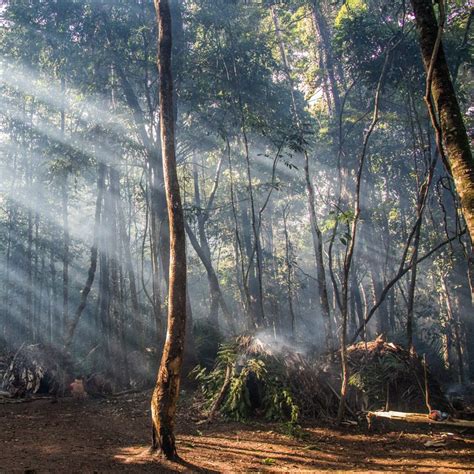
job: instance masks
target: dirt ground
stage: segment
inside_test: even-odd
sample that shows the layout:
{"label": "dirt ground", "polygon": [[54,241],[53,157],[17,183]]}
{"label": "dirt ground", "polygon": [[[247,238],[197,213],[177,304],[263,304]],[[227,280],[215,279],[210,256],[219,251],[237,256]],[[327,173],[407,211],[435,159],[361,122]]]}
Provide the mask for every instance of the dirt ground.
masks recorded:
{"label": "dirt ground", "polygon": [[[0,403],[0,472],[138,472],[224,472],[247,471],[259,472],[278,471],[288,472],[317,471],[420,471],[425,472],[474,471],[474,435],[467,433],[448,435],[427,428],[415,428],[378,433],[367,433],[366,427],[348,426],[339,430],[323,425],[305,427],[303,436],[297,439],[283,434],[281,425],[264,423],[232,423],[220,421],[212,424],[196,424],[191,418],[196,415],[187,396],[181,404],[177,429],[178,449],[183,461],[179,463],[169,463],[149,454],[147,450],[150,436],[149,407],[149,392],[109,399],[78,401],[63,399],[55,403],[49,400],[20,403]],[[426,441],[445,439],[445,447],[425,447]]]}

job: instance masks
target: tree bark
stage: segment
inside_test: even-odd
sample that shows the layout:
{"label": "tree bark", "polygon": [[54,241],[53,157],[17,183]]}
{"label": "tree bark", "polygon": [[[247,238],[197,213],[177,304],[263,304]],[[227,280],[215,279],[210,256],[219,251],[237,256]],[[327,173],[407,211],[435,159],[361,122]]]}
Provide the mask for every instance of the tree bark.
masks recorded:
{"label": "tree bark", "polygon": [[160,127],[165,187],[170,230],[170,253],[168,303],[168,324],[167,335],[157,379],[151,402],[153,428],[152,437],[152,450],[158,451],[168,459],[178,459],[174,431],[174,421],[179,393],[181,369],[184,351],[186,316],[186,249],[184,220],[177,172],[175,152],[173,92],[173,81],[171,67],[172,36],[170,8],[168,0],[155,0],[155,6],[159,33],[158,54],[160,117]]}
{"label": "tree bark", "polygon": [[[428,74],[429,88],[437,115],[438,124],[442,137],[446,156],[455,184],[456,190],[459,196],[463,215],[472,241],[474,234],[474,163],[468,137],[449,71],[442,43],[439,37],[439,26],[435,14],[432,0],[411,0],[418,31],[423,61]],[[439,44],[437,55],[435,49]]]}

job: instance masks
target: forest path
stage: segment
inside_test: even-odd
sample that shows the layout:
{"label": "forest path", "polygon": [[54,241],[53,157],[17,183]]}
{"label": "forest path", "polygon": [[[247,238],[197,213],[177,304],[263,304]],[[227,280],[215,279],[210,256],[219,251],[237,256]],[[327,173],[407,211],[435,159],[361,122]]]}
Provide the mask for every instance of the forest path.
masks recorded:
{"label": "forest path", "polygon": [[30,403],[14,403],[0,404],[0,472],[117,472],[188,472],[283,471],[287,472],[329,470],[358,472],[389,470],[393,471],[462,472],[474,470],[474,435],[464,434],[450,439],[445,447],[425,447],[426,441],[440,438],[439,433],[432,433],[428,430],[409,427],[410,431],[367,434],[355,426],[337,430],[322,425],[306,429],[306,438],[299,440],[280,434],[280,425],[257,423],[246,424],[217,422],[210,425],[197,425],[190,419],[197,415],[185,396],[178,421],[178,449],[184,461],[180,464],[165,462],[148,454],[147,447],[151,430],[149,418],[149,393],[140,393],[107,400],[88,400],[81,402],[66,398],[54,404],[49,399]]}

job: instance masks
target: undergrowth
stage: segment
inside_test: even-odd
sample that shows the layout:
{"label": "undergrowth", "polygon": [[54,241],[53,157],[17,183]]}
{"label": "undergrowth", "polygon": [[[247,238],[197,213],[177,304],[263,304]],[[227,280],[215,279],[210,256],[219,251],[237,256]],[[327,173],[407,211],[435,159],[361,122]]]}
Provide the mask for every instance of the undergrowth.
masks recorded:
{"label": "undergrowth", "polygon": [[289,387],[283,363],[278,358],[261,355],[245,356],[238,352],[238,346],[235,341],[221,344],[217,356],[214,368],[210,369],[199,366],[194,369],[193,375],[198,382],[206,401],[206,407],[210,408],[218,397],[226,380],[226,375],[230,369],[230,378],[226,392],[219,410],[224,417],[238,421],[244,421],[253,416],[262,416],[267,420],[285,422],[296,428],[300,410]]}

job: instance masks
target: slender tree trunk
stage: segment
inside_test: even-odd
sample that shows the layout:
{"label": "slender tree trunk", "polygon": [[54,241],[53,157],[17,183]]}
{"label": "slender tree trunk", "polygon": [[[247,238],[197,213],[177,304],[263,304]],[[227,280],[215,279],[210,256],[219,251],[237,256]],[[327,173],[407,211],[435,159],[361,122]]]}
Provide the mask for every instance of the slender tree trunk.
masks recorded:
{"label": "slender tree trunk", "polygon": [[[161,314],[160,275],[158,261],[160,261],[166,286],[168,285],[169,253],[169,226],[164,185],[162,157],[153,138],[153,134],[147,132],[147,126],[153,130],[153,125],[147,124],[137,97],[130,83],[121,66],[119,58],[114,56],[115,66],[128,105],[132,111],[135,123],[141,140],[147,152],[148,166],[148,181],[151,198],[149,205],[150,213],[150,236],[152,243],[152,270],[154,311],[155,319],[159,318]],[[110,30],[107,31],[109,41],[112,42],[112,36]],[[149,114],[153,117],[155,110],[150,106]]]}
{"label": "slender tree trunk", "polygon": [[254,253],[256,258],[256,281],[257,285],[255,295],[257,300],[255,306],[255,313],[256,317],[255,322],[257,328],[262,328],[266,323],[264,304],[263,275],[263,255],[261,243],[260,226],[261,222],[257,218],[254,195],[253,184],[250,165],[250,154],[246,128],[246,123],[242,103],[240,107],[244,145],[247,179],[250,202],[251,220],[251,224],[254,241],[254,245],[250,247],[249,258],[252,262]]}
{"label": "slender tree trunk", "polygon": [[354,298],[355,306],[357,317],[357,327],[363,322],[364,318],[364,310],[363,301],[361,293],[361,287],[362,283],[358,283],[355,272],[354,273],[352,284],[352,289]]}
{"label": "slender tree trunk", "polygon": [[[304,168],[307,196],[308,208],[310,219],[311,232],[316,264],[318,290],[322,316],[325,327],[326,339],[326,349],[331,352],[334,348],[334,344],[331,325],[331,319],[324,262],[322,234],[318,224],[315,206],[314,188],[311,179],[309,168],[309,153],[304,149],[305,164]],[[279,43],[280,54],[288,84],[290,87],[292,101],[293,115],[300,133],[302,136],[301,126],[295,96],[295,89],[287,57],[284,43],[280,28],[278,17],[275,7],[272,5],[271,10],[277,38]]]}
{"label": "slender tree trunk", "polygon": [[[396,330],[396,319],[395,315],[396,301],[396,296],[395,291],[391,292],[388,298],[389,302],[388,305],[389,323],[390,335],[394,334]],[[385,281],[384,286],[387,285]]]}
{"label": "slender tree trunk", "polygon": [[329,301],[327,289],[326,274],[324,264],[322,233],[319,227],[317,219],[314,201],[314,189],[309,170],[309,156],[305,152],[305,164],[304,168],[308,208],[309,212],[312,241],[315,255],[318,287],[319,297],[323,320],[325,325],[326,341],[326,349],[331,352],[334,348],[334,344],[331,325],[331,319]]}
{"label": "slender tree trunk", "polygon": [[[149,228],[152,223],[154,217],[150,210],[148,190],[144,190],[145,206],[145,227],[143,233],[141,249],[141,285],[144,293],[151,305],[153,311],[152,318],[154,325],[154,330],[150,331],[146,331],[146,341],[148,345],[150,338],[153,343],[160,340],[163,333],[162,328],[162,324],[163,320],[161,308],[161,295],[158,277],[158,257],[154,247],[152,235],[157,235],[149,232]],[[144,269],[145,257],[145,250],[147,243],[147,238],[149,243],[152,271],[152,295],[149,294],[145,280],[145,273]]]}
{"label": "slender tree trunk", "polygon": [[157,380],[151,403],[152,419],[153,424],[152,449],[160,452],[168,459],[178,458],[175,442],[174,421],[179,392],[180,376],[184,350],[186,319],[186,248],[184,222],[177,171],[175,153],[173,90],[173,83],[171,67],[172,37],[170,8],[168,0],[155,0],[155,4],[159,33],[158,68],[159,72],[160,126],[162,148],[163,164],[170,230],[170,250],[167,335]]}
{"label": "slender tree trunk", "polygon": [[[157,335],[162,336],[162,328],[164,317],[163,318],[160,278],[160,271],[159,264],[160,258],[157,240],[159,239],[159,234],[157,222],[158,220],[152,204],[147,202],[147,210],[149,210],[150,232],[150,247],[152,270],[152,303],[157,332]],[[151,193],[151,198],[153,201],[153,193]]]}
{"label": "slender tree trunk", "polygon": [[37,334],[37,340],[41,342],[48,340],[45,336],[46,334],[45,328],[47,325],[44,320],[43,309],[43,294],[44,288],[45,262],[45,254],[42,250],[41,257],[41,269],[39,273],[38,280],[39,292],[37,306],[38,307],[37,312],[38,317],[37,319],[38,323]]}
{"label": "slender tree trunk", "polygon": [[40,274],[39,267],[39,257],[40,253],[39,238],[39,215],[36,211],[34,219],[34,262],[33,283],[35,290],[33,293],[33,340],[35,343],[39,341],[41,326],[41,315],[39,306],[41,303],[41,292],[42,290],[39,275]]}
{"label": "slender tree trunk", "polygon": [[458,379],[461,384],[465,384],[464,362],[459,320],[455,315],[455,310],[453,307],[452,301],[445,275],[441,275],[441,284],[444,295],[444,299],[446,304],[446,309],[448,317],[448,331],[453,331],[451,333],[454,337],[454,343],[456,354],[458,369]]}
{"label": "slender tree trunk", "polygon": [[372,120],[368,128],[364,134],[362,149],[359,160],[359,164],[355,182],[356,187],[353,211],[354,215],[350,229],[350,238],[347,244],[343,267],[343,279],[341,293],[341,333],[340,337],[341,353],[341,366],[342,378],[340,395],[340,400],[337,417],[338,424],[342,422],[345,410],[345,403],[349,378],[349,366],[347,358],[347,346],[348,304],[348,295],[349,279],[355,248],[358,229],[358,225],[361,213],[361,199],[362,177],[370,138],[378,122],[379,116],[379,103],[383,84],[388,65],[391,49],[386,54],[385,62],[382,69],[375,94],[374,105]]}
{"label": "slender tree trunk", "polygon": [[138,297],[135,272],[133,266],[129,235],[128,237],[125,222],[125,218],[120,199],[117,203],[118,221],[121,244],[124,252],[126,268],[129,281],[130,298],[131,300],[133,314],[136,315],[137,332],[139,341],[144,339],[144,325],[143,316],[140,311],[140,307]]}
{"label": "slender tree trunk", "polygon": [[110,219],[109,228],[113,230],[109,240],[109,254],[111,285],[111,328],[112,356],[116,362],[114,366],[116,379],[122,386],[128,384],[127,350],[127,346],[123,344],[124,338],[124,320],[125,310],[120,289],[121,283],[121,277],[120,232],[118,220],[118,204],[120,200],[120,176],[115,164],[109,166],[110,198]]}
{"label": "slender tree trunk", "polygon": [[[249,330],[253,330],[257,328],[261,327],[261,316],[259,308],[259,301],[260,303],[258,284],[258,269],[254,259],[254,246],[252,243],[252,230],[249,216],[246,207],[241,210],[242,234],[243,246],[244,246],[246,258],[246,269],[243,270],[243,280],[245,284],[244,288],[246,296],[247,304],[250,313],[249,322]],[[239,193],[239,200],[243,202],[244,198],[243,195]],[[244,259],[242,258],[241,262],[244,263]]]}
{"label": "slender tree trunk", "polygon": [[27,332],[26,330],[27,339],[33,341],[34,331],[34,321],[33,298],[33,215],[31,209],[29,207],[27,220],[28,224],[27,239],[27,272],[26,295],[27,319]]}
{"label": "slender tree trunk", "polygon": [[420,205],[418,205],[418,216],[419,222],[417,226],[413,240],[413,254],[412,258],[414,263],[411,272],[408,293],[407,323],[406,327],[407,345],[408,351],[413,351],[414,348],[413,343],[413,329],[414,309],[415,297],[417,274],[417,267],[418,253],[421,230],[421,224]]}
{"label": "slender tree trunk", "polygon": [[50,327],[50,342],[53,343],[59,342],[59,337],[61,337],[61,334],[59,330],[60,324],[57,308],[57,302],[56,279],[56,268],[54,258],[54,252],[53,247],[51,244],[50,253],[50,274],[51,294],[50,298],[51,302]]}
{"label": "slender tree trunk", "polygon": [[97,186],[97,195],[95,213],[93,236],[93,241],[90,253],[90,265],[86,282],[82,291],[79,305],[75,313],[73,318],[68,326],[64,344],[64,349],[67,353],[71,345],[77,325],[86,306],[88,296],[90,292],[94,281],[97,265],[100,218],[102,204],[104,191],[105,167],[103,163],[99,163]]}
{"label": "slender tree trunk", "polygon": [[[111,302],[110,287],[110,261],[109,248],[111,231],[110,212],[111,202],[109,189],[104,189],[104,206],[101,218],[99,252],[99,266],[100,270],[99,293],[99,316],[101,327],[102,352],[103,362],[109,359],[111,354],[110,339],[111,332],[110,309]],[[107,166],[105,172],[107,176]],[[106,369],[110,370],[111,366]]]}
{"label": "slender tree trunk", "polygon": [[448,165],[452,174],[460,201],[462,210],[472,242],[474,234],[474,163],[468,137],[449,71],[441,39],[441,33],[435,13],[432,0],[411,0],[415,16],[416,23],[419,34],[422,55],[425,68],[428,72],[429,91],[437,114],[435,128],[439,127],[442,137]]}
{"label": "slender tree trunk", "polygon": [[4,285],[3,308],[3,316],[0,336],[7,342],[12,336],[12,326],[10,310],[10,296],[11,282],[10,278],[11,268],[12,238],[14,223],[14,212],[11,208],[8,213],[9,222],[8,225],[8,233],[6,249],[6,257],[5,274]]}
{"label": "slender tree trunk", "polygon": [[67,174],[64,178],[62,193],[62,203],[63,247],[63,271],[62,288],[63,302],[62,306],[63,308],[62,321],[63,335],[66,330],[69,318],[68,314],[69,288],[69,249],[70,241],[68,217],[68,193],[67,184],[68,186]]}
{"label": "slender tree trunk", "polygon": [[293,303],[293,267],[291,251],[291,242],[290,242],[287,224],[287,209],[285,208],[283,212],[283,225],[285,240],[285,254],[286,276],[287,295],[290,318],[290,325],[292,337],[296,336],[295,335],[295,315]]}
{"label": "slender tree trunk", "polygon": [[[243,244],[239,229],[239,224],[237,212],[236,199],[234,186],[233,169],[231,155],[231,149],[229,140],[226,138],[230,176],[230,191],[232,215],[234,223],[234,227],[235,241],[234,241],[236,273],[237,282],[245,312],[246,320],[246,329],[251,330],[255,328],[254,318],[250,291],[248,277],[251,267],[246,273],[245,269]],[[249,235],[244,230],[244,236]],[[253,264],[249,261],[249,265]]]}
{"label": "slender tree trunk", "polygon": [[[194,163],[193,175],[195,208],[197,213],[197,222],[200,248],[205,259],[208,263],[211,263],[211,255],[207,237],[205,230],[205,222],[201,200],[198,175],[196,163]],[[217,290],[213,276],[208,273],[209,292],[210,296],[209,313],[208,317],[209,323],[213,325],[218,329],[219,292]]]}
{"label": "slender tree trunk", "polygon": [[[69,295],[69,252],[70,240],[68,216],[69,211],[68,206],[69,195],[68,194],[68,171],[67,168],[64,172],[62,191],[62,214],[63,236],[63,280],[62,284],[63,300],[62,329],[63,336],[67,327],[69,315],[68,313]],[[66,117],[65,112],[65,100],[66,82],[64,76],[61,79],[61,91],[62,105],[60,115],[60,131],[62,139],[64,140],[65,134]]]}
{"label": "slender tree trunk", "polygon": [[206,252],[204,252],[192,230],[186,222],[185,224],[186,232],[193,247],[204,266],[207,273],[211,296],[212,300],[215,300],[222,310],[224,316],[232,332],[235,332],[235,329],[231,313],[226,303],[215,271],[211,261]]}
{"label": "slender tree trunk", "polygon": [[468,371],[469,376],[474,380],[474,344],[468,342],[474,340],[474,321],[471,315],[474,314],[474,248],[472,245],[468,245],[466,250],[467,256],[467,273],[466,277],[468,282],[466,286],[469,286],[470,294],[469,300],[465,301],[465,310],[462,314],[461,318],[464,324],[465,330],[465,336],[468,343],[466,346],[466,355]]}
{"label": "slender tree trunk", "polygon": [[321,4],[320,0],[313,0],[311,8],[313,19],[315,26],[318,31],[321,42],[321,47],[319,48],[324,58],[324,72],[327,77],[327,81],[330,87],[331,95],[334,105],[334,117],[339,117],[341,106],[341,102],[339,92],[334,66],[334,57],[331,42],[329,29],[325,18],[321,11]]}

